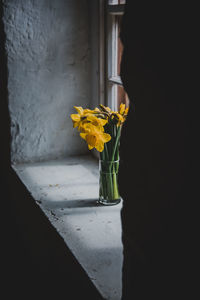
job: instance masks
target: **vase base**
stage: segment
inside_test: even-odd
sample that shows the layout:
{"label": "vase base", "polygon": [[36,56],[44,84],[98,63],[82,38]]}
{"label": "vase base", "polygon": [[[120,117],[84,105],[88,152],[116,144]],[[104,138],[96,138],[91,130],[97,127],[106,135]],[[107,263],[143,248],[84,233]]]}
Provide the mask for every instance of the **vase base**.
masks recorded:
{"label": "vase base", "polygon": [[96,202],[99,204],[107,206],[112,206],[120,203],[121,202],[121,198],[113,200],[107,200],[103,198],[98,198],[100,199]]}

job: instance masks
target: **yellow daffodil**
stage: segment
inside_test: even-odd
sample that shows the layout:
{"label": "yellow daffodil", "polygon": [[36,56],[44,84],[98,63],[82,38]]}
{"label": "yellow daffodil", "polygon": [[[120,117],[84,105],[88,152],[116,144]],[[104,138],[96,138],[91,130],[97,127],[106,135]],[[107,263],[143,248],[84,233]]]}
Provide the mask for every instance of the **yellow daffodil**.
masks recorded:
{"label": "yellow daffodil", "polygon": [[121,103],[120,105],[119,112],[113,111],[111,115],[111,119],[113,120],[114,118],[117,122],[117,126],[121,126],[125,121],[128,113],[128,108],[125,108],[125,104]]}
{"label": "yellow daffodil", "polygon": [[83,109],[83,108],[79,106],[80,107],[75,106],[73,107],[77,110],[78,114],[82,116],[90,113],[93,113],[93,110],[87,109]]}
{"label": "yellow daffodil", "polygon": [[73,127],[75,127],[73,128],[78,127],[78,130],[81,131],[84,124],[85,123],[89,122],[87,120],[87,115],[83,116],[85,115],[73,114],[71,114],[71,118],[73,122]]}
{"label": "yellow daffodil", "polygon": [[112,111],[109,107],[103,106],[105,105],[100,104],[100,109],[101,107],[102,111],[106,112],[108,114],[112,113]]}
{"label": "yellow daffodil", "polygon": [[78,127],[79,131],[81,129],[82,123],[83,123],[87,120],[85,120],[86,116],[92,114],[93,111],[89,109],[83,109],[80,105],[79,107],[75,106],[74,107],[78,113],[79,114],[71,114],[71,118],[73,122],[73,128]]}
{"label": "yellow daffodil", "polygon": [[[113,135],[112,127],[115,126],[119,127],[125,122],[128,112],[128,108],[124,107],[126,106],[122,102],[119,108],[119,111],[112,111],[110,108],[100,104],[100,109],[96,107],[94,110],[88,109],[84,109],[80,106],[74,106],[77,112],[76,114],[71,114],[71,118],[73,122],[73,127],[77,127],[80,133],[80,136],[87,142],[89,150],[96,148],[101,153],[104,149],[104,144],[110,141],[111,138],[116,139],[116,135]],[[107,123],[111,126],[106,126],[104,131],[104,127]]]}
{"label": "yellow daffodil", "polygon": [[125,120],[123,116],[117,112],[113,112],[111,116],[111,120],[115,120],[115,125],[116,123],[117,127],[121,125]]}
{"label": "yellow daffodil", "polygon": [[120,113],[116,113],[116,114],[118,121],[117,126],[119,126],[124,123],[125,119]]}
{"label": "yellow daffodil", "polygon": [[120,106],[119,112],[122,116],[124,114],[125,110],[125,104],[121,103]]}
{"label": "yellow daffodil", "polygon": [[129,107],[125,108],[125,104],[121,103],[120,106],[119,113],[124,116],[126,117],[128,113],[129,108],[127,108]]}
{"label": "yellow daffodil", "polygon": [[78,114],[71,114],[71,118],[73,122],[73,126],[74,128],[79,126],[81,120],[81,116]]}
{"label": "yellow daffodil", "polygon": [[[107,205],[111,205],[119,203],[120,199],[117,182],[117,177],[119,166],[119,150],[120,140],[122,125],[125,121],[128,113],[128,108],[126,108],[125,104],[121,103],[118,111],[112,111],[110,108],[100,104],[100,108],[96,108],[93,110],[88,109],[84,109],[80,106],[73,106],[76,110],[77,114],[71,114],[71,118],[73,122],[73,127],[77,127],[80,133],[80,137],[85,140],[90,150],[95,148],[101,154],[99,155],[101,162],[100,178],[99,183],[100,183],[99,192],[99,202]],[[112,139],[112,142],[108,142]]]}
{"label": "yellow daffodil", "polygon": [[83,107],[78,107],[74,106],[75,109],[77,110],[78,114],[71,114],[71,118],[73,122],[73,128],[78,127],[78,130],[84,132],[84,127],[85,123],[91,123],[96,126],[105,126],[105,125],[108,121],[98,108],[95,108],[95,110],[85,109],[81,108]]}
{"label": "yellow daffodil", "polygon": [[84,115],[84,111],[82,107],[80,106],[81,107],[74,106],[74,107],[78,113],[79,114],[71,114],[71,118],[73,122],[73,127],[76,128],[74,127],[79,127],[81,121],[81,117]]}
{"label": "yellow daffodil", "polygon": [[89,150],[90,150],[96,147],[97,151],[102,152],[104,149],[104,144],[110,141],[111,137],[110,135],[106,133],[102,130],[104,128],[101,126],[96,126],[91,123],[89,123],[85,125],[85,132],[80,133],[80,136],[87,142]]}
{"label": "yellow daffodil", "polygon": [[84,111],[82,107],[80,105],[79,107],[75,106],[73,107],[75,108],[79,115],[83,115],[84,113]]}
{"label": "yellow daffodil", "polygon": [[90,114],[87,118],[87,120],[91,122],[93,125],[98,126],[105,126],[105,124],[109,121],[106,119],[99,118],[94,115]]}

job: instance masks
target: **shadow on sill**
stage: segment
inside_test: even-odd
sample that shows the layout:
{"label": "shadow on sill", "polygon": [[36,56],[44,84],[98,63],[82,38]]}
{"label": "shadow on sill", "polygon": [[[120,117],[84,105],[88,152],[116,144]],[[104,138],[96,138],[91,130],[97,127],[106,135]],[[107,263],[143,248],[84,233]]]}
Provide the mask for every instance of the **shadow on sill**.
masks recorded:
{"label": "shadow on sill", "polygon": [[44,205],[44,207],[54,209],[59,209],[57,208],[63,209],[67,209],[65,208],[71,209],[80,208],[97,207],[101,205],[97,203],[98,199],[74,199],[76,200],[71,200],[53,201],[47,201],[49,200],[41,201],[43,200],[36,201],[36,202],[45,204]]}
{"label": "shadow on sill", "polygon": [[[4,284],[9,300],[9,292],[15,290],[15,298],[26,299],[36,299],[36,297],[40,299],[57,299],[64,296],[68,299],[80,300],[82,294],[88,300],[101,300],[103,299],[92,283],[87,275],[65,244],[63,240],[35,202],[12,168],[9,168],[7,175],[7,186],[4,184],[6,195],[4,199],[6,211],[9,213],[5,221],[8,226],[5,226],[5,241],[2,243],[7,246],[3,255],[5,267],[3,265],[4,280]],[[94,200],[89,200],[84,204],[89,205],[94,205]],[[81,200],[80,205],[84,205]]]}

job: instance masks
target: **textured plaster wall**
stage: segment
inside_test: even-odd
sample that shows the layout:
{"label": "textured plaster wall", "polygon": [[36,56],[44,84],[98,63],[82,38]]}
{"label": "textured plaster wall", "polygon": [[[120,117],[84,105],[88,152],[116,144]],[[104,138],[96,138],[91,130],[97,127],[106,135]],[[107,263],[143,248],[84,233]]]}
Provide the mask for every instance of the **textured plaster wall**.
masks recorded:
{"label": "textured plaster wall", "polygon": [[8,80],[9,108],[11,119],[11,133],[12,137],[11,148],[11,157],[13,162],[25,162],[52,159],[59,157],[89,153],[85,144],[80,138],[76,130],[73,130],[69,115],[74,112],[73,105],[90,106],[90,76],[91,66],[90,62],[89,11],[89,1],[85,0],[4,0],[4,21],[7,40],[6,47],[8,58]]}

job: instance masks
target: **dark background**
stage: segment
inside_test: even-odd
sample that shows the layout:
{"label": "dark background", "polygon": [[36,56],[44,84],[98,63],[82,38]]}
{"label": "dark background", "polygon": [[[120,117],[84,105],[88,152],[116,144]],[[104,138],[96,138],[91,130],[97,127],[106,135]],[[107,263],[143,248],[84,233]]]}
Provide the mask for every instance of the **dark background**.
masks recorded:
{"label": "dark background", "polygon": [[198,107],[198,93],[197,72],[198,55],[197,44],[198,18],[196,14],[197,9],[193,3],[173,1],[134,1],[128,0],[122,26],[121,37],[124,47],[121,69],[121,76],[123,84],[131,102],[128,118],[122,129],[120,156],[121,162],[119,184],[124,203],[122,214],[122,222],[124,249],[123,287],[123,300],[130,299],[180,299],[184,297],[192,300],[198,288],[196,273],[197,269],[197,220],[195,216],[197,200],[199,196],[197,178],[195,173],[198,157],[196,145],[199,126],[199,118],[196,114]]}

